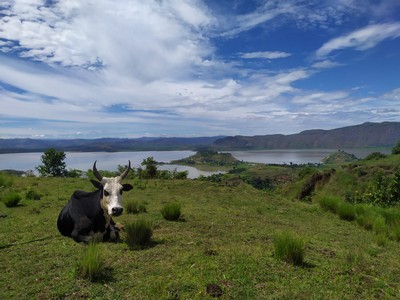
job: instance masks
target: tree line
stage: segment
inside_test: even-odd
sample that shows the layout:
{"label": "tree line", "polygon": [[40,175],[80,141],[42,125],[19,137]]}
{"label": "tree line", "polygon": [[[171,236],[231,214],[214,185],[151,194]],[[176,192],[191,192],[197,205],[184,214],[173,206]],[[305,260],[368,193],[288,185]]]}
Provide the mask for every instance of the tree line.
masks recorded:
{"label": "tree line", "polygon": [[[66,161],[65,163],[66,156],[65,152],[56,150],[55,148],[49,148],[42,154],[41,159],[42,164],[37,167],[36,168],[40,176],[47,177],[66,177],[77,178],[86,176],[91,177],[93,172],[90,168],[87,172],[81,170],[73,169],[67,170]],[[179,171],[158,170],[157,167],[158,162],[152,157],[148,157],[141,162],[141,167],[135,168],[129,173],[128,178],[151,179],[159,178],[162,179],[186,179],[188,175],[188,171]],[[125,165],[118,165],[116,172],[103,170],[102,173],[107,177],[113,177],[123,172],[128,167]]]}

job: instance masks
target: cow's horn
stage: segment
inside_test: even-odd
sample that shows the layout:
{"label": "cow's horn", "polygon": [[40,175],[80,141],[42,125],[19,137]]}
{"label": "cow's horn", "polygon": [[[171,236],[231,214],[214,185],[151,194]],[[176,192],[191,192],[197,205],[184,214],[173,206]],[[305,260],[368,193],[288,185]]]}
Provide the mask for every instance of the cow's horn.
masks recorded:
{"label": "cow's horn", "polygon": [[98,171],[96,167],[96,165],[97,159],[94,163],[93,168],[93,172],[96,178],[100,181],[102,181],[102,177],[103,178]]}
{"label": "cow's horn", "polygon": [[131,168],[131,163],[129,159],[128,161],[129,163],[127,168],[120,176],[121,179],[124,179],[128,174]]}

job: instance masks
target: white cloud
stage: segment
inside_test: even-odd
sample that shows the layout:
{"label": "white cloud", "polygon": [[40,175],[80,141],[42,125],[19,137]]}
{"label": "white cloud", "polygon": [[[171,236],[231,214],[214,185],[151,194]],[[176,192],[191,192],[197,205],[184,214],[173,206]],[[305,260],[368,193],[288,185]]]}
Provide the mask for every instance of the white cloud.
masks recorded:
{"label": "white cloud", "polygon": [[324,60],[315,63],[311,65],[312,68],[319,69],[327,69],[336,67],[341,66],[343,66],[343,64],[329,60]]}
{"label": "white cloud", "polygon": [[291,54],[286,52],[272,51],[265,51],[263,52],[256,52],[244,53],[240,56],[243,58],[248,59],[254,59],[258,58],[267,59],[274,59],[283,58],[291,56]]}
{"label": "white cloud", "polygon": [[375,46],[379,43],[386,39],[392,39],[400,37],[400,23],[387,23],[385,24],[380,24],[370,25],[361,29],[355,31],[348,34],[331,40],[326,43],[319,48],[316,53],[317,57],[321,58],[325,57],[334,51],[343,49],[348,48],[354,48],[357,50],[366,50]]}
{"label": "white cloud", "polygon": [[45,1],[27,1],[16,0],[6,13],[0,20],[0,38],[15,42],[13,49],[21,56],[51,64],[59,64],[66,67],[105,68],[110,72],[132,76],[139,80],[148,81],[162,76],[170,78],[186,76],[191,72],[190,68],[201,62],[203,57],[211,52],[207,39],[202,36],[200,29],[212,23],[212,18],[197,0],[159,2],[155,1],[130,1],[126,0],[116,1],[107,0],[85,1],[59,1],[45,7]]}

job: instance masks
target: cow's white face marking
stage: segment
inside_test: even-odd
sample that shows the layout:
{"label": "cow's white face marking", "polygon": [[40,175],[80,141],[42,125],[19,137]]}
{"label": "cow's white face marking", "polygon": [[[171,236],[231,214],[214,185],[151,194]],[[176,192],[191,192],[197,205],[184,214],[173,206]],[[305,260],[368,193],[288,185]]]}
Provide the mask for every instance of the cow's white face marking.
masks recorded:
{"label": "cow's white face marking", "polygon": [[132,190],[133,186],[129,184],[122,184],[121,182],[128,174],[130,170],[131,166],[131,162],[129,161],[128,167],[120,176],[108,178],[101,175],[97,170],[95,161],[93,168],[93,172],[95,176],[100,182],[95,181],[91,180],[95,187],[103,190],[103,194],[100,203],[102,208],[103,208],[107,226],[108,227],[110,220],[111,216],[117,216],[121,215],[123,210],[122,203],[122,192]]}
{"label": "cow's white face marking", "polygon": [[122,203],[122,193],[124,188],[121,182],[121,177],[115,177],[111,178],[103,177],[102,181],[103,189],[103,193],[102,206],[104,210],[106,210],[109,215],[113,216],[117,216],[121,214],[123,210]]}

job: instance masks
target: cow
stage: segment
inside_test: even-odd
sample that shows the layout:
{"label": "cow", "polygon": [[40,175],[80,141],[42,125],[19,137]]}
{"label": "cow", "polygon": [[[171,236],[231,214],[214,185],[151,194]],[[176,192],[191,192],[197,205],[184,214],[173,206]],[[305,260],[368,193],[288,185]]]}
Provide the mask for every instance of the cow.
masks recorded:
{"label": "cow", "polygon": [[108,178],[101,176],[97,169],[95,160],[93,167],[94,176],[100,181],[90,180],[97,189],[93,192],[75,191],[68,202],[63,208],[58,216],[57,225],[59,231],[63,236],[71,237],[77,242],[89,243],[93,240],[100,241],[117,241],[119,237],[118,229],[112,217],[121,215],[123,211],[122,203],[122,192],[131,190],[133,186],[129,184],[121,184],[122,180],[127,176],[131,168],[130,160],[128,167],[120,176]]}

